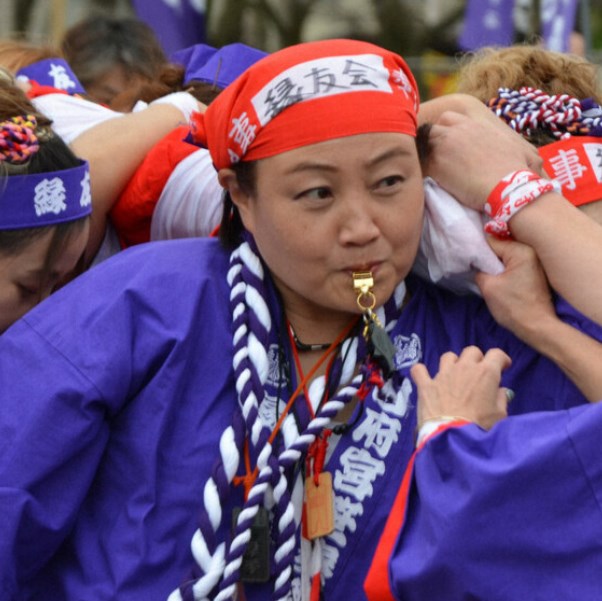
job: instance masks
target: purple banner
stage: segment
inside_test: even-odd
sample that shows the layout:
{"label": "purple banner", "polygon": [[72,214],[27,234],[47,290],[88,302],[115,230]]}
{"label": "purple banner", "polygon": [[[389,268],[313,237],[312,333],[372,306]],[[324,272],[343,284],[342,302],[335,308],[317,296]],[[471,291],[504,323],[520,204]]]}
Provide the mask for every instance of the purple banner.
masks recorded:
{"label": "purple banner", "polygon": [[567,52],[569,49],[570,38],[571,32],[574,30],[575,24],[578,0],[541,0],[541,33],[546,47],[551,50],[559,52]]}
{"label": "purple banner", "polygon": [[467,0],[467,4],[463,31],[458,42],[462,50],[474,50],[483,46],[507,46],[513,43],[514,26],[513,21],[513,14],[514,0]]}
{"label": "purple banner", "polygon": [[169,57],[173,52],[205,41],[205,0],[131,0],[138,17],[152,27],[162,45],[165,52]]}

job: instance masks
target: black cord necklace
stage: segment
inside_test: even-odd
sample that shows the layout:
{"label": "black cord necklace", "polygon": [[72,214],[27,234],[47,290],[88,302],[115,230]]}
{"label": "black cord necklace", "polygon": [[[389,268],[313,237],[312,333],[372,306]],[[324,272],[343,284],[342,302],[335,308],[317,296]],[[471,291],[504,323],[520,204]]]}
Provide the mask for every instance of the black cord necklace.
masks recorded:
{"label": "black cord necklace", "polygon": [[304,352],[315,351],[324,351],[328,349],[331,345],[331,343],[324,343],[308,344],[303,342],[299,339],[290,322],[287,323],[290,329],[291,335],[297,350]]}

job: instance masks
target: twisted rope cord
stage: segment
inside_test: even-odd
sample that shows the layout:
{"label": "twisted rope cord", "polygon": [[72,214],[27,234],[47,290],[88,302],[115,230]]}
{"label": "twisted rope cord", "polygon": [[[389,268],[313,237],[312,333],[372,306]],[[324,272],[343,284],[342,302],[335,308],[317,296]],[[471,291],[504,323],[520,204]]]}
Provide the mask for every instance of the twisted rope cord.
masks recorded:
{"label": "twisted rope cord", "polygon": [[[266,492],[273,490],[275,504],[273,512],[278,524],[277,554],[279,548],[294,546],[294,510],[286,476],[279,467],[270,442],[271,430],[261,422],[259,406],[265,395],[264,385],[268,369],[268,336],[271,323],[263,289],[263,270],[259,259],[248,244],[239,246],[239,255],[243,268],[240,273],[245,292],[244,307],[236,306],[232,313],[248,320],[248,327],[235,334],[235,343],[241,346],[240,350],[235,349],[234,370],[241,375],[237,380],[237,388],[247,429],[250,434],[250,450],[259,451],[257,458],[258,475],[238,518],[233,539],[231,543],[224,575],[216,601],[232,598],[235,593],[243,557],[251,537],[251,526],[260,507],[266,503]],[[258,379],[252,377],[255,371],[262,376]]]}
{"label": "twisted rope cord", "polygon": [[[284,475],[287,482],[298,461],[306,454],[308,449],[323,430],[333,423],[333,419],[338,413],[357,393],[365,377],[364,373],[360,373],[353,380],[351,384],[340,390],[334,398],[324,404],[320,411],[310,422],[302,434],[288,446],[284,450],[277,458],[279,472]],[[279,533],[285,536],[280,537],[278,547],[274,553],[276,579],[274,585],[273,600],[284,601],[290,598],[291,582],[295,551],[295,538],[297,529],[294,523],[294,508],[291,501],[290,493],[282,491],[282,498],[286,498],[286,510],[281,513],[279,521]],[[248,497],[248,504],[252,504],[251,498],[265,494],[265,485],[261,478],[261,472]],[[234,598],[235,588],[231,582],[220,591],[216,601],[223,601]],[[237,555],[225,569],[236,582],[240,565]],[[246,524],[238,523],[235,536],[239,536],[245,546],[249,540],[245,533]],[[253,492],[257,487],[257,493]]]}
{"label": "twisted rope cord", "polygon": [[591,98],[581,101],[567,94],[555,95],[550,95],[532,87],[522,87],[518,90],[512,90],[508,88],[499,88],[497,97],[491,99],[488,104],[489,108],[499,117],[504,120],[516,131],[521,134],[530,135],[534,129],[548,129],[553,136],[559,139],[563,139],[573,135],[583,135],[602,136],[602,115],[599,106]]}
{"label": "twisted rope cord", "polygon": [[34,115],[26,115],[13,117],[7,120],[0,122],[0,162],[5,161],[11,164],[21,164],[27,162],[39,149],[39,142],[36,133],[37,121]]}
{"label": "twisted rope cord", "polygon": [[[169,601],[196,601],[207,600],[224,575],[226,544],[217,540],[217,532],[223,520],[222,506],[229,497],[231,486],[240,464],[241,451],[244,446],[248,418],[252,410],[254,390],[252,384],[261,389],[267,373],[267,353],[261,353],[262,346],[256,335],[247,337],[247,320],[252,311],[247,311],[248,301],[251,307],[258,307],[259,314],[252,324],[256,331],[269,331],[271,321],[263,298],[254,298],[253,291],[248,291],[244,279],[254,280],[262,286],[263,272],[259,259],[252,253],[245,262],[241,256],[247,249],[240,247],[232,253],[227,279],[231,289],[230,300],[233,318],[234,342],[234,353],[233,364],[236,376],[236,388],[239,398],[239,409],[235,414],[232,425],[223,432],[220,441],[220,455],[203,491],[203,504],[199,519],[199,526],[192,537],[191,548],[197,567],[194,572],[195,580],[184,584],[169,597]],[[247,345],[253,347],[258,369],[249,366]],[[255,429],[251,434],[250,439],[259,442],[258,433]],[[240,399],[246,399],[246,403],[240,403]]]}
{"label": "twisted rope cord", "polygon": [[[212,477],[205,487],[204,504],[199,527],[193,538],[193,554],[200,568],[201,577],[192,585],[188,584],[173,593],[170,599],[192,599],[196,601],[207,599],[216,585],[223,577],[217,599],[231,598],[234,594],[239,570],[250,536],[250,530],[269,485],[273,488],[277,505],[290,506],[290,496],[286,493],[287,483],[278,469],[277,458],[272,455],[269,439],[271,431],[261,423],[258,408],[265,394],[264,386],[268,370],[267,346],[271,320],[266,303],[261,262],[246,242],[232,253],[228,279],[231,289],[230,303],[232,310],[234,334],[234,354],[233,365],[236,377],[236,388],[244,425],[242,437],[235,427],[231,433],[221,435],[223,440],[228,439],[237,450],[234,459],[221,455]],[[223,513],[214,506],[222,504],[229,494],[229,489],[240,462],[240,450],[244,445],[244,431],[248,431],[251,450],[260,449],[257,464],[260,471],[255,486],[238,518],[238,526],[228,554],[229,562],[224,566],[224,544],[215,544],[215,534],[221,523]],[[280,527],[281,532],[286,532],[286,528]],[[227,463],[229,470],[222,469]]]}

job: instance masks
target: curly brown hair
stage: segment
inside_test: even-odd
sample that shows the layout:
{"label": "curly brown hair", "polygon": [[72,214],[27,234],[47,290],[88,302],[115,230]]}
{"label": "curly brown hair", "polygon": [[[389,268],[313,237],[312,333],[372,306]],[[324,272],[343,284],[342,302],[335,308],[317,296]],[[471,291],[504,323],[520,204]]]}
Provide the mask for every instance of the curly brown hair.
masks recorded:
{"label": "curly brown hair", "polygon": [[579,99],[593,98],[598,104],[602,104],[602,93],[598,79],[598,66],[580,56],[552,51],[539,46],[527,44],[518,44],[508,47],[501,48],[489,46],[465,55],[461,60],[457,83],[457,91],[474,96],[485,102],[497,96],[500,86],[516,90],[524,86],[537,88],[550,95],[561,94],[568,94]]}

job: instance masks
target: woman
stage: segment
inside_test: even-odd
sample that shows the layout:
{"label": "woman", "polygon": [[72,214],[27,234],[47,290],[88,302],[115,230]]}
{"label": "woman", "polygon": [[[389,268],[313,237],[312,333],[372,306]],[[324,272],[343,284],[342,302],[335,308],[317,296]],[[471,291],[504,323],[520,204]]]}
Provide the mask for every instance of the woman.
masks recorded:
{"label": "woman", "polygon": [[[0,410],[0,513],[4,531],[0,539],[1,584],[12,596],[27,599],[53,592],[56,597],[208,599],[230,598],[243,587],[245,598],[361,598],[362,582],[414,444],[415,393],[408,369],[419,360],[433,368],[442,353],[472,344],[502,347],[513,359],[502,384],[515,390],[514,411],[552,409],[586,402],[559,369],[495,321],[479,297],[456,297],[408,275],[419,241],[423,211],[422,175],[415,143],[417,92],[411,72],[400,56],[362,41],[330,40],[293,46],[260,60],[223,91],[196,123],[196,141],[207,146],[227,194],[221,231],[227,250],[210,238],[158,242],[129,249],[82,276],[20,322],[0,340],[0,386],[12,394]],[[510,169],[526,168],[529,155],[520,144],[509,153],[509,141],[500,157],[481,156],[476,177],[454,191],[468,202],[486,195]],[[546,346],[553,312],[544,279],[523,278],[522,287],[544,314],[541,331],[529,332],[530,342]],[[557,258],[544,253],[555,242],[543,236],[534,246],[544,254],[544,266],[553,275]],[[443,185],[458,186],[444,159],[431,162]],[[536,309],[516,303],[514,324]]]}
{"label": "woman", "polygon": [[7,77],[0,80],[0,171],[2,180],[0,192],[0,331],[4,332],[10,325],[59,286],[77,273],[89,235],[89,218],[91,207],[88,165],[74,155],[50,127],[50,121],[38,114],[19,88],[15,87]]}
{"label": "woman", "polygon": [[132,109],[132,104],[120,102],[120,97],[127,91],[133,91],[156,79],[168,61],[157,36],[151,27],[143,21],[135,18],[116,18],[100,15],[94,15],[72,25],[65,33],[61,42],[62,52],[82,83],[91,99],[107,106],[114,110],[128,112]]}

